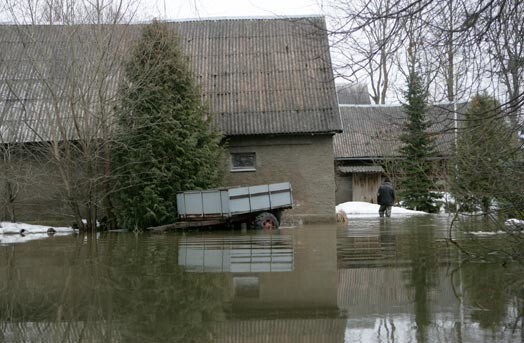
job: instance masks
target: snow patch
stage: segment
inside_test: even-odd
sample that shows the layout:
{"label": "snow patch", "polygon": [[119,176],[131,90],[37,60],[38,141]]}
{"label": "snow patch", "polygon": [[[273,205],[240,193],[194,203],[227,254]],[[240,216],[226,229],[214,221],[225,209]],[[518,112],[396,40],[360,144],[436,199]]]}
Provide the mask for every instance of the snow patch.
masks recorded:
{"label": "snow patch", "polygon": [[505,221],[505,226],[511,231],[523,231],[524,229],[524,220],[521,220],[513,218]]}
{"label": "snow patch", "polygon": [[[365,202],[346,202],[340,204],[336,206],[336,213],[343,212],[349,217],[365,217],[374,216],[378,217],[379,205]],[[392,216],[399,215],[416,215],[427,214],[426,212],[410,210],[400,207],[395,207],[395,205],[392,209]]]}
{"label": "snow patch", "polygon": [[514,219],[515,218],[506,220],[504,224],[505,224],[506,228],[505,230],[491,231],[478,231],[466,232],[469,234],[479,236],[489,236],[505,234],[512,233],[524,233],[524,220]]}
{"label": "snow patch", "polygon": [[64,233],[66,232],[71,233],[75,231],[70,227],[54,227],[21,223],[4,222],[0,222],[0,234],[28,234],[43,233],[47,233],[49,229],[53,229],[56,233]]}
{"label": "snow patch", "polygon": [[9,244],[20,243],[34,240],[47,238],[51,235],[69,235],[76,231],[70,227],[54,227],[39,225],[35,225],[23,223],[0,222],[0,245]]}
{"label": "snow patch", "polygon": [[506,233],[508,232],[499,230],[500,231],[471,231],[466,233],[468,234],[478,236],[490,236],[504,234],[508,234]]}

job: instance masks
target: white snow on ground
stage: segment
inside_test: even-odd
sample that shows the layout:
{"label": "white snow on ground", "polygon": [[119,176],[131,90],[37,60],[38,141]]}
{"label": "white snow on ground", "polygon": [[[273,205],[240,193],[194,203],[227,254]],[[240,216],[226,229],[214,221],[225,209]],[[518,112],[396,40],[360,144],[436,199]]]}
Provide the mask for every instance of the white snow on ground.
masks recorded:
{"label": "white snow on ground", "polygon": [[502,230],[494,231],[471,231],[465,232],[468,234],[476,236],[486,236],[501,235],[511,233],[524,233],[524,220],[514,219],[509,219],[505,221],[505,223],[506,229]]}
{"label": "white snow on ground", "polygon": [[450,193],[446,192],[438,192],[436,193],[440,194],[441,198],[436,201],[440,206],[439,207],[439,213],[444,214],[446,213],[446,208],[449,208],[454,206],[455,204],[455,200],[453,196]]}
{"label": "white snow on ground", "polygon": [[[379,205],[365,202],[346,202],[336,206],[336,213],[342,211],[349,217],[361,217],[378,216]],[[399,215],[416,215],[427,214],[426,212],[410,210],[401,207],[397,207],[393,206],[392,209],[392,216]]]}
{"label": "white snow on ground", "polygon": [[480,236],[490,236],[503,234],[507,234],[507,232],[505,231],[500,230],[498,231],[467,231],[466,233],[471,235]]}
{"label": "white snow on ground", "polygon": [[21,223],[4,222],[0,222],[0,234],[18,234],[22,233],[24,234],[43,233],[47,233],[51,227],[56,233],[63,232],[69,232],[71,233],[75,231],[70,227],[52,227],[48,226],[36,225]]}
{"label": "white snow on ground", "polygon": [[0,245],[25,242],[38,239],[43,239],[49,237],[48,230],[53,228],[54,232],[54,235],[66,235],[76,232],[70,227],[54,227],[38,225],[34,225],[22,223],[0,222]]}
{"label": "white snow on ground", "polygon": [[521,220],[513,218],[505,221],[505,224],[507,228],[508,226],[508,230],[517,231],[524,231],[524,220]]}

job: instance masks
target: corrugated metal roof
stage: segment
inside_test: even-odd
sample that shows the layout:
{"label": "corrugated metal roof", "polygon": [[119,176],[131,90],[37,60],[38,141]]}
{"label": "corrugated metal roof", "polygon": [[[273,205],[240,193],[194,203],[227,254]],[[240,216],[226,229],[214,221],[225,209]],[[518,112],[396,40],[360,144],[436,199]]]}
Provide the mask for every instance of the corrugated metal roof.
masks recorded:
{"label": "corrugated metal roof", "polygon": [[384,171],[383,167],[381,166],[339,166],[338,168],[341,173],[383,173]]}
{"label": "corrugated metal roof", "polygon": [[125,49],[129,44],[125,38],[126,27],[94,26],[15,26],[5,25],[0,27],[0,142],[28,142],[58,140],[91,139],[103,137],[106,133],[104,129],[109,118],[101,113],[114,108],[116,91],[121,70],[120,66]]}
{"label": "corrugated metal roof", "polygon": [[[341,127],[324,18],[320,17],[300,18],[216,20],[175,22],[169,23],[178,33],[182,47],[191,62],[193,72],[203,91],[203,99],[215,115],[213,124],[226,135],[321,133],[339,132]],[[95,75],[104,75],[107,97],[105,106],[113,102],[121,72],[121,61],[139,35],[143,25],[99,26],[0,26],[0,126],[13,134],[18,131],[18,141],[29,141],[50,138],[54,113],[63,113],[62,117],[88,117],[97,112],[94,104],[93,113],[71,114],[72,104],[68,101],[73,90],[82,94],[85,101],[95,102],[97,89],[91,89]],[[105,73],[93,73],[99,61],[105,58]],[[100,39],[107,42],[102,49],[92,49]],[[8,128],[17,123],[20,128]],[[38,128],[31,127],[34,122],[38,123]]]}
{"label": "corrugated metal roof", "polygon": [[[402,132],[406,117],[400,105],[393,106],[389,105],[341,105],[340,109],[343,132],[335,135],[334,140],[334,154],[336,159],[352,159],[398,157],[401,144],[399,137]],[[434,139],[439,156],[450,156],[454,141],[454,126],[452,105],[433,105],[428,111],[427,118],[432,123],[429,130]]]}

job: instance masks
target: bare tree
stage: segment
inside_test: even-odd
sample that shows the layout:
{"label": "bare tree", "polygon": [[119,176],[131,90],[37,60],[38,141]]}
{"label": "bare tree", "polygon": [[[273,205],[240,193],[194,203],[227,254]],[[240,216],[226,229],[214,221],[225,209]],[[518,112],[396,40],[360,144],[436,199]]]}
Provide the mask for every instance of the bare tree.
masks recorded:
{"label": "bare tree", "polygon": [[[453,103],[470,99],[471,95],[479,93],[495,96],[499,102],[495,117],[489,115],[472,123],[459,113],[455,119],[455,132],[459,133],[467,127],[491,126],[493,122],[509,126],[511,132],[522,132],[524,95],[524,2],[516,0],[459,0],[439,1],[435,0],[393,1],[387,14],[368,10],[375,3],[371,0],[359,2],[354,12],[360,20],[360,26],[352,28],[352,32],[341,31],[346,36],[359,31],[362,27],[371,28],[386,20],[398,23],[406,30],[395,30],[398,53],[396,62],[399,73],[408,68],[411,55],[417,56],[427,87],[432,93],[432,100],[444,99]],[[494,168],[486,168],[486,177],[494,186],[485,197],[497,200],[498,208],[492,210],[498,220],[508,214],[524,220],[524,201],[522,197],[524,181],[522,170],[523,140],[515,135],[504,146],[504,154],[496,154],[491,161],[481,161]],[[506,251],[513,258],[523,260],[518,247],[523,239],[517,239],[514,251]],[[358,68],[372,70],[372,65],[363,63]],[[464,161],[476,165],[482,154],[476,160]],[[473,190],[463,189],[466,193]],[[470,158],[465,154],[464,159]]]}
{"label": "bare tree", "polygon": [[[375,104],[385,104],[391,82],[391,72],[399,45],[399,33],[402,26],[399,21],[389,19],[389,14],[392,10],[394,0],[358,0],[354,2],[336,1],[332,4],[334,12],[338,14],[332,18],[335,27],[332,32],[334,39],[333,48],[337,56],[335,64],[337,76],[352,81],[359,81],[359,78],[365,78],[369,83],[371,98]],[[374,15],[379,15],[383,19],[370,21],[369,18]]]}
{"label": "bare tree", "polygon": [[[445,1],[425,0],[408,1],[402,0],[332,0],[334,16],[332,27],[338,76],[353,79],[365,75],[370,79],[373,99],[379,99],[381,92],[376,91],[377,80],[381,86],[387,85],[388,89],[394,90],[396,86],[394,75],[400,72],[406,74],[407,56],[413,48],[414,40],[417,40],[417,51],[419,62],[425,72],[432,98],[436,100],[445,99],[451,102],[468,99],[471,95],[489,89],[492,81],[501,82],[513,96],[513,107],[521,105],[522,89],[519,94],[517,85],[523,82],[514,77],[520,72],[521,65],[518,37],[522,37],[522,3],[516,0],[496,0],[492,1],[452,0]],[[506,80],[493,80],[493,75],[487,75],[485,70],[495,70],[495,66],[490,66],[487,52],[495,53],[504,59]],[[387,73],[379,72],[384,70],[385,59]],[[501,47],[498,52],[494,49],[497,45]],[[388,82],[384,82],[384,75],[387,75]],[[489,37],[494,38],[488,43]],[[493,60],[500,65],[499,60]]]}
{"label": "bare tree", "polygon": [[[338,10],[333,30],[335,46],[340,46],[334,59],[346,57],[347,64],[342,64],[338,71],[348,78],[354,78],[361,74],[370,75],[374,100],[383,99],[376,91],[376,79],[398,94],[398,83],[390,81],[399,73],[406,75],[414,57],[430,93],[430,100],[437,102],[444,100],[451,102],[466,101],[474,94],[487,92],[498,97],[515,131],[522,131],[522,106],[524,102],[523,84],[524,80],[524,3],[517,0],[450,0],[446,1],[424,0],[409,1],[401,0],[389,0],[384,7],[381,0],[333,0],[333,7]],[[383,73],[377,73],[377,68],[383,60],[381,52],[390,50],[393,61],[386,58],[389,82],[383,82]],[[390,27],[386,36],[380,34],[383,27]],[[349,45],[344,52],[338,52],[345,44]]]}
{"label": "bare tree", "polygon": [[18,196],[20,189],[22,180],[19,176],[20,169],[18,164],[14,162],[13,154],[15,154],[13,143],[5,143],[1,145],[1,151],[3,160],[0,177],[0,187],[3,191],[0,200],[4,214],[3,212],[2,217],[15,223],[16,219],[15,202]]}
{"label": "bare tree", "polygon": [[[33,84],[38,88],[38,99],[29,102],[24,96],[18,96],[23,105],[20,118],[33,134],[34,141],[49,149],[51,161],[60,176],[65,199],[71,209],[76,224],[83,229],[95,229],[98,221],[103,215],[112,218],[112,205],[110,200],[111,134],[114,119],[113,112],[116,102],[117,87],[122,63],[128,43],[128,25],[118,25],[132,20],[134,6],[121,0],[92,1],[29,1],[21,8],[20,3],[6,2],[16,26],[11,27],[11,35],[18,40],[21,55],[19,68],[24,70]],[[19,12],[30,14],[25,17],[17,16]]]}
{"label": "bare tree", "polygon": [[[507,102],[510,122],[514,128],[519,127],[519,117],[524,100],[524,5],[521,1],[515,0],[507,0],[499,11],[498,15],[503,19],[491,25],[491,29],[484,34],[481,44],[485,45],[486,50],[489,60],[489,67],[486,71],[487,77],[496,78],[504,88],[505,92],[504,100]],[[489,21],[490,17],[484,17],[482,21]]]}

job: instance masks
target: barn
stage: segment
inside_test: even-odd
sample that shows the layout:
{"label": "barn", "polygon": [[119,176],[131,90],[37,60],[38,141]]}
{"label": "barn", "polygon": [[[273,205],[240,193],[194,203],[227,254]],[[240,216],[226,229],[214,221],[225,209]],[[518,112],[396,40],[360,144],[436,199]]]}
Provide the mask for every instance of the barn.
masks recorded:
{"label": "barn", "polygon": [[[213,126],[222,133],[227,149],[224,164],[224,186],[251,185],[287,181],[291,182],[294,193],[295,207],[287,214],[287,220],[303,222],[330,221],[334,218],[335,195],[333,137],[342,130],[330,57],[324,17],[308,17],[234,19],[181,21],[168,23],[176,32],[202,92],[202,99],[213,115]],[[71,203],[76,202],[75,187],[87,192],[89,187],[85,185],[67,184],[77,174],[89,171],[84,160],[76,167],[51,163],[41,153],[43,148],[58,156],[66,142],[73,142],[77,148],[92,140],[110,142],[112,126],[111,110],[117,101],[116,92],[122,73],[121,64],[144,24],[136,25],[0,26],[0,128],[4,167],[3,180],[0,189],[2,195],[3,219],[33,220],[71,216]],[[110,168],[102,150],[92,156],[97,168]],[[13,153],[21,146],[31,146],[29,155],[26,148],[22,155]],[[96,197],[89,201],[98,203],[106,200]]]}

